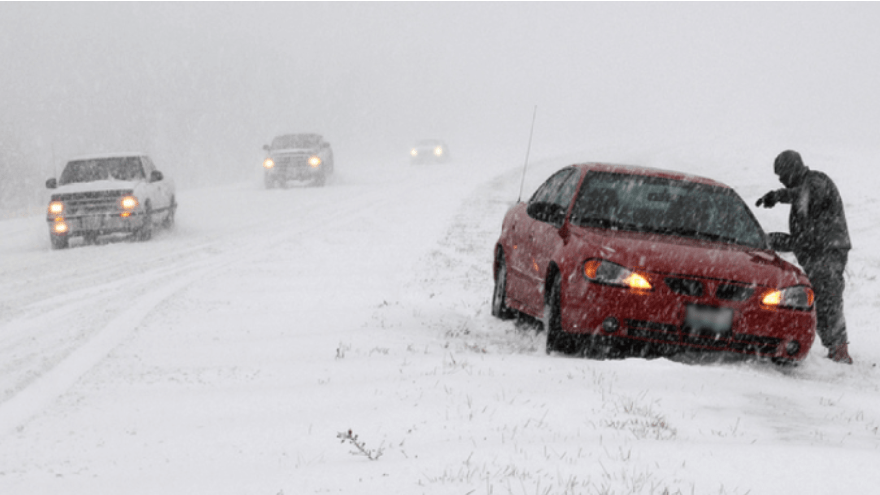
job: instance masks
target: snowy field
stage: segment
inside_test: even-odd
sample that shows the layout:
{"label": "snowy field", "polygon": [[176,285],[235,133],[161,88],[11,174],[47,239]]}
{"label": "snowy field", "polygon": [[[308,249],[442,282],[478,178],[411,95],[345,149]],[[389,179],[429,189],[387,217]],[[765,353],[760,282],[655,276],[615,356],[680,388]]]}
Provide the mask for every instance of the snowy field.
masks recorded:
{"label": "snowy field", "polygon": [[[880,318],[880,273],[877,150],[794,145],[774,142],[711,142],[630,153],[623,149],[599,149],[531,162],[525,182],[526,197],[553,171],[575,161],[605,160],[673,169],[712,177],[733,186],[750,205],[767,190],[778,188],[771,161],[785,147],[797,147],[809,167],[828,172],[842,192],[854,247],[847,270],[846,310],[854,367],[831,363],[818,341],[802,365],[786,370],[762,362],[624,359],[600,361],[544,354],[544,335],[528,325],[498,321],[490,316],[492,250],[506,209],[517,199],[522,164],[457,156],[451,165],[412,167],[405,163],[337,162],[337,175],[326,187],[264,191],[259,181],[180,191],[177,226],[145,243],[113,241],[52,252],[43,215],[0,222],[0,495],[162,494],[263,495],[318,493],[375,494],[686,494],[877,493],[880,477],[880,333],[873,323]],[[786,230],[787,206],[755,212],[767,231]],[[363,442],[369,457],[338,435],[349,430]]]}

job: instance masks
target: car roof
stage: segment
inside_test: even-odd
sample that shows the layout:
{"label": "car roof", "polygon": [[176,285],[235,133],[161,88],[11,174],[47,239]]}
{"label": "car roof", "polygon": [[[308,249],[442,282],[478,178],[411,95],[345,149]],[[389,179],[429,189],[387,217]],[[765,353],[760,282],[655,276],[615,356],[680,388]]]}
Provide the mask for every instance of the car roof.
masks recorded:
{"label": "car roof", "polygon": [[67,160],[68,162],[75,161],[79,161],[101,159],[115,158],[132,157],[144,157],[148,154],[141,152],[116,152],[114,153],[105,153],[84,155],[72,157]]}
{"label": "car roof", "polygon": [[428,145],[445,144],[442,140],[438,139],[424,139],[417,141],[416,145]]}
{"label": "car roof", "polygon": [[731,189],[729,185],[704,177],[681,172],[642,166],[622,164],[616,164],[600,162],[590,162],[571,165],[574,167],[582,170],[647,176],[648,177],[658,177],[697,183]]}

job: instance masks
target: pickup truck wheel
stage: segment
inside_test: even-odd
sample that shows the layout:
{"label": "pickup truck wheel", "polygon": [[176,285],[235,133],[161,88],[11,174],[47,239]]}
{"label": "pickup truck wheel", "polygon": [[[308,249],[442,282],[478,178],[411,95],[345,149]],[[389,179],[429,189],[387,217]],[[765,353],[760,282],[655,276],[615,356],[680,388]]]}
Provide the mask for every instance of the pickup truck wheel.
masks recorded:
{"label": "pickup truck wheel", "polygon": [[65,249],[69,246],[69,238],[65,235],[66,236],[50,235],[51,243],[52,250]]}
{"label": "pickup truck wheel", "polygon": [[144,223],[136,233],[136,240],[141,241],[149,241],[152,237],[153,230],[152,213],[152,209],[149,203],[146,206],[144,214]]}
{"label": "pickup truck wheel", "polygon": [[314,179],[313,184],[314,186],[318,187],[322,187],[325,185],[326,181],[326,177],[325,173],[322,172],[321,174]]}
{"label": "pickup truck wheel", "polygon": [[174,226],[175,220],[176,211],[177,207],[176,198],[172,196],[168,211],[166,216],[163,222],[163,227],[169,229]]}

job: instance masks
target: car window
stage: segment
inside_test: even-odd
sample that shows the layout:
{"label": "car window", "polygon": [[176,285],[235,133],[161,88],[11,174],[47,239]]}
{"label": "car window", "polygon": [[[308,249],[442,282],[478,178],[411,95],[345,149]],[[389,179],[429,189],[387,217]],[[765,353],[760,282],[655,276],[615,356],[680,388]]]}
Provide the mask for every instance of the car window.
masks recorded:
{"label": "car window", "polygon": [[562,207],[567,211],[569,205],[570,205],[579,181],[580,179],[580,174],[574,168],[571,173],[567,176],[562,183],[557,192],[549,201]]}
{"label": "car window", "polygon": [[59,184],[90,182],[101,180],[129,180],[144,179],[145,175],[139,157],[114,157],[108,158],[78,160],[72,161],[67,164],[59,180]]}
{"label": "car window", "polygon": [[533,195],[529,202],[532,203],[538,202],[543,203],[550,203],[556,197],[560,187],[567,177],[575,171],[570,168],[566,168],[557,172],[553,175],[539,187]]}
{"label": "car window", "polygon": [[733,191],[727,188],[663,178],[600,172],[591,172],[587,176],[575,202],[571,222],[577,225],[656,233],[739,244],[766,249],[766,238],[760,226],[740,197]]}

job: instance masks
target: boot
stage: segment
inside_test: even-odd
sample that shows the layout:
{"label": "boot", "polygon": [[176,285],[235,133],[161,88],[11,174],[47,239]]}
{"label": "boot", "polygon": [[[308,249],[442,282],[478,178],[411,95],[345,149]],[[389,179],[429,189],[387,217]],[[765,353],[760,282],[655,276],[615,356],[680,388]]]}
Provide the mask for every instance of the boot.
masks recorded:
{"label": "boot", "polygon": [[853,361],[848,352],[848,345],[845,341],[844,343],[833,346],[829,350],[828,358],[833,361],[842,363],[847,364],[853,364]]}

